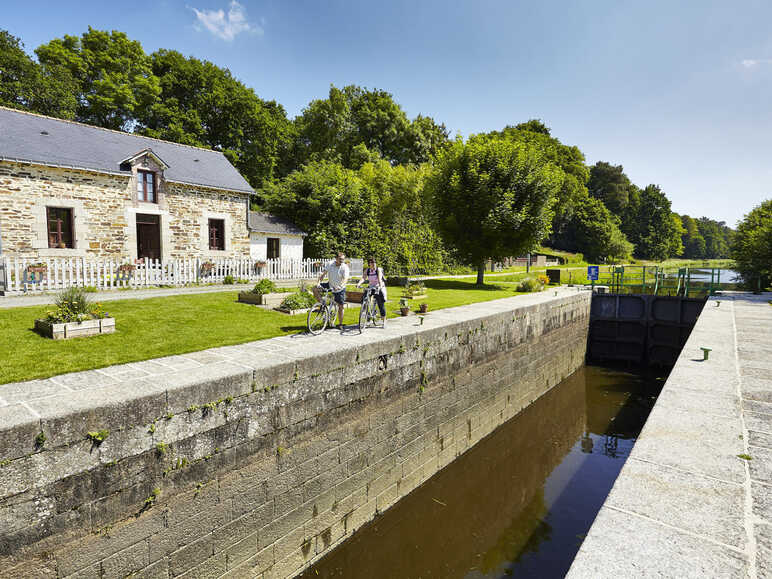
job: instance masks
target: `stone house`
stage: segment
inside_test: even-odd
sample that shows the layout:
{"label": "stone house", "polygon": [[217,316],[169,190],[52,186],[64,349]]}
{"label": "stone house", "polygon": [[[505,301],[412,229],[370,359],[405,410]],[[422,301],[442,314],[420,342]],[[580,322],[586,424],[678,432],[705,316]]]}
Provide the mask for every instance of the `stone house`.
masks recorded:
{"label": "stone house", "polygon": [[134,259],[249,257],[252,252],[248,225],[249,201],[253,189],[221,152],[154,139],[0,107],[0,249],[3,255],[36,259],[71,257]]}

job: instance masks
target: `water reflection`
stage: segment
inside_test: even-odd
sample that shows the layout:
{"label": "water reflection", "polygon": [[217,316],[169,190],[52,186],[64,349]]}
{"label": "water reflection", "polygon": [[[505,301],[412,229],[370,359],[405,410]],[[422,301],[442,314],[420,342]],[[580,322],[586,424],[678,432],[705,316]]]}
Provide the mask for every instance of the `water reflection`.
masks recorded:
{"label": "water reflection", "polygon": [[435,578],[467,577],[472,578],[520,576],[563,577],[584,536],[624,462],[657,394],[657,380],[602,368],[587,367],[580,370],[363,529],[305,573],[302,577]]}

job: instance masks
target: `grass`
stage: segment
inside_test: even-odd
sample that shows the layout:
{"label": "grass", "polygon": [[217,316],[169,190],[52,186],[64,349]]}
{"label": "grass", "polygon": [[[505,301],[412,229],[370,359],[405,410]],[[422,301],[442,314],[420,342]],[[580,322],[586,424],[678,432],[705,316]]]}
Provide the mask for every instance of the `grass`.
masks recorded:
{"label": "grass", "polygon": [[[0,310],[0,384],[21,381],[202,350],[209,348],[242,343],[306,331],[306,314],[290,315],[238,303],[236,291],[163,297],[142,300],[132,299],[105,302],[106,309],[116,320],[116,333],[71,340],[53,340],[41,337],[33,331],[34,319],[42,317],[48,306],[37,306]],[[428,302],[430,311],[517,295],[512,286],[492,284],[477,288],[472,280],[430,280],[426,282],[428,299],[411,301],[411,307],[417,310],[420,303]],[[387,306],[390,318],[396,316],[402,287],[390,287]],[[345,311],[344,324],[354,324],[358,322],[359,308],[350,308]]]}

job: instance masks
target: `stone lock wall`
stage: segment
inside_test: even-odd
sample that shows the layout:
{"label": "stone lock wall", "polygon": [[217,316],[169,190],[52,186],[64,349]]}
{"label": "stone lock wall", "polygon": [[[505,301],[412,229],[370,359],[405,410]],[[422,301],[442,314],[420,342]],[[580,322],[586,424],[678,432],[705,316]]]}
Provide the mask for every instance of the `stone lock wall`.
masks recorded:
{"label": "stone lock wall", "polygon": [[[86,171],[0,161],[0,226],[3,238],[3,252],[9,256],[36,259],[48,257],[78,257],[128,259],[136,257],[136,213],[160,214],[163,258],[214,257],[249,257],[249,233],[247,229],[247,195],[204,187],[158,180],[158,203],[137,202],[135,176],[137,167],[154,170],[159,168],[146,159],[133,168],[133,175],[110,175]],[[75,247],[71,249],[49,248],[45,231],[46,206],[70,207],[74,210]],[[226,250],[209,252],[207,228],[209,217],[225,219],[226,223]]]}
{"label": "stone lock wall", "polygon": [[[289,577],[299,572],[577,369],[585,359],[590,293],[561,291],[558,296],[532,295],[435,312],[422,327],[403,320],[387,332],[369,332],[350,342],[287,337],[143,363],[146,372],[154,366],[177,367],[179,371],[141,379],[130,379],[140,366],[109,370],[126,378],[111,386],[85,385],[99,376],[93,373],[60,378],[74,390],[0,414],[0,576],[5,577],[176,577]],[[33,444],[41,431],[46,438],[42,446]],[[110,430],[102,442],[97,441],[99,430]],[[196,359],[199,366],[185,369],[185,362]]]}

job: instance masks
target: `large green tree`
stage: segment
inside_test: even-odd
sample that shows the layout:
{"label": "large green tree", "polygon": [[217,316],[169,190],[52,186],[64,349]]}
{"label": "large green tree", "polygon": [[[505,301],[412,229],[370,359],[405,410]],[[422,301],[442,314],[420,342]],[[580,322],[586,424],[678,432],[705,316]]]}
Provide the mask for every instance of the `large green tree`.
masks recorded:
{"label": "large green tree", "polygon": [[630,200],[631,193],[635,187],[624,172],[622,165],[614,165],[600,160],[590,168],[587,186],[590,195],[602,201],[613,214],[622,216]]}
{"label": "large green tree", "polygon": [[485,261],[489,258],[499,259],[506,256],[519,255],[531,249],[549,233],[552,216],[552,205],[564,179],[564,172],[544,159],[543,153],[531,145],[506,139],[485,138],[472,138],[466,143],[457,141],[439,156],[433,173],[427,184],[433,211],[439,233],[461,262],[478,268],[477,283],[484,283]]}
{"label": "large green tree", "polygon": [[362,146],[393,164],[420,163],[427,161],[447,144],[447,129],[430,118],[421,115],[411,121],[390,93],[382,90],[370,90],[351,85],[340,89],[331,85],[328,98],[311,101],[296,120],[297,140],[293,154],[296,167],[313,159],[331,159],[340,161],[345,167],[356,168],[361,159],[361,155],[357,155],[355,149]]}
{"label": "large green tree", "polygon": [[65,35],[40,46],[35,51],[42,66],[52,69],[66,69],[77,83],[77,103],[76,120],[108,128],[128,130],[132,128],[134,120],[156,101],[160,93],[158,78],[152,73],[151,62],[138,41],[130,40],[125,33],[117,31],[107,32],[90,28],[80,37]]}
{"label": "large green tree", "polygon": [[681,219],[684,230],[682,234],[682,242],[684,249],[683,257],[690,259],[706,259],[706,247],[705,240],[700,233],[696,221],[688,215],[684,214]]}
{"label": "large green tree", "polygon": [[589,176],[589,171],[585,164],[585,158],[582,152],[575,146],[565,145],[551,135],[550,129],[537,119],[532,119],[514,126],[507,126],[501,131],[490,132],[485,136],[495,139],[505,139],[528,144],[541,152],[543,158],[561,169],[565,175],[554,206],[550,243],[556,245],[563,230],[572,219],[577,203],[583,202],[587,195],[586,183]]}
{"label": "large green tree", "polygon": [[631,190],[625,210],[621,228],[628,238],[635,246],[635,255],[639,257],[661,261],[678,255],[681,247],[680,231],[671,211],[671,203],[663,191],[657,185],[650,185],[641,190]]}
{"label": "large green tree", "polygon": [[736,268],[747,287],[754,290],[759,288],[764,289],[772,285],[772,198],[763,202],[744,217],[737,227],[732,246],[732,256],[735,261]]}
{"label": "large green tree", "polygon": [[219,67],[210,62],[185,57],[177,51],[159,50],[151,55],[153,75],[159,80],[160,94],[157,100],[138,115],[138,131],[149,136],[222,151],[256,189],[282,171],[278,168],[287,153],[292,139],[292,126],[283,108],[275,102],[261,100],[255,92],[233,77],[228,69]]}
{"label": "large green tree", "polygon": [[556,239],[556,245],[562,249],[582,253],[589,262],[608,261],[622,261],[632,256],[633,246],[619,229],[618,220],[605,206],[601,201],[586,194],[582,199],[578,201],[571,219],[564,229]]}
{"label": "large green tree", "polygon": [[696,224],[700,235],[704,240],[705,246],[705,257],[709,259],[724,259],[730,257],[733,232],[723,221],[719,222],[706,217],[702,217],[696,220]]}
{"label": "large green tree", "polygon": [[52,116],[69,119],[74,118],[77,105],[77,90],[76,83],[67,69],[57,65],[39,65],[25,52],[21,41],[4,30],[0,30],[0,105],[32,111]]}

